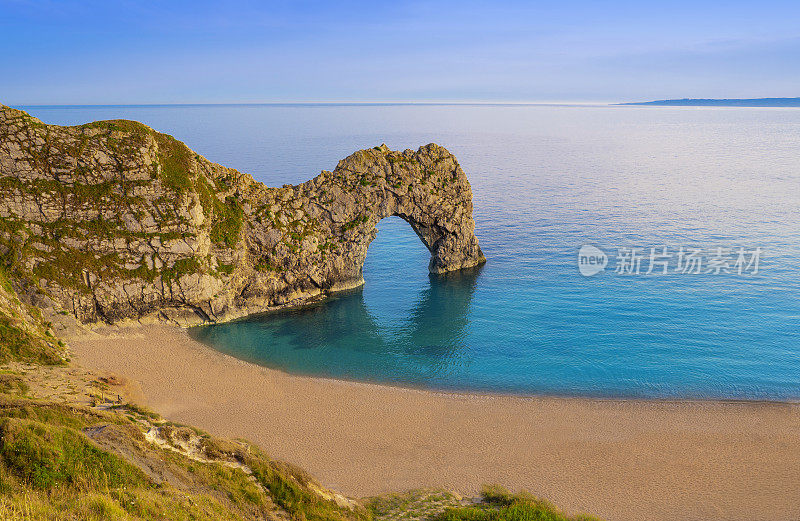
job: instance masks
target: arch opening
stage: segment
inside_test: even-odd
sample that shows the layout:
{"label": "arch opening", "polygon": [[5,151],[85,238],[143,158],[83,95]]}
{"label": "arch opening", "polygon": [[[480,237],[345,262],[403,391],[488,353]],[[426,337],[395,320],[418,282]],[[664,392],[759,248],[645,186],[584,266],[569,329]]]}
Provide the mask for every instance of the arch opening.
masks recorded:
{"label": "arch opening", "polygon": [[362,270],[363,278],[370,283],[381,284],[385,283],[403,284],[411,279],[417,282],[427,281],[429,259],[431,255],[430,248],[411,223],[399,216],[393,215],[380,220],[376,225],[375,237],[370,243]]}

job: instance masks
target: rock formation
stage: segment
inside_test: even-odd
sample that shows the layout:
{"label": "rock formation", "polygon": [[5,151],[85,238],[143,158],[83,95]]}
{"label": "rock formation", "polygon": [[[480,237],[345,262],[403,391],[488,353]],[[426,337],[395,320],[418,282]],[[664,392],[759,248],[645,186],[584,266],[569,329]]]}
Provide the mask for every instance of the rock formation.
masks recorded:
{"label": "rock formation", "polygon": [[395,214],[408,222],[431,252],[430,272],[439,273],[475,266],[485,261],[474,233],[471,188],[464,173],[448,150],[434,144],[398,153],[383,146],[356,152],[339,163],[332,173],[327,171],[300,185],[270,188],[237,171],[206,160],[175,139],[136,122],[121,120],[96,122],[72,127],[47,125],[25,113],[0,105],[0,256],[22,298],[87,323],[157,315],[164,319],[190,323],[222,321],[287,305],[300,304],[362,283],[361,269],[378,220]]}

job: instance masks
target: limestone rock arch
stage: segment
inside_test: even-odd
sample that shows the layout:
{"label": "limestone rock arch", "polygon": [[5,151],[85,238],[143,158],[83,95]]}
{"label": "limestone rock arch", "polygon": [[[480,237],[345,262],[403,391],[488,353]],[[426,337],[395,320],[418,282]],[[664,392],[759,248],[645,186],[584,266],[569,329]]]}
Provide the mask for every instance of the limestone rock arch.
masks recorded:
{"label": "limestone rock arch", "polygon": [[[345,247],[343,253],[352,269],[344,278],[359,279],[368,247],[376,235],[376,225],[381,219],[391,216],[399,217],[408,223],[431,254],[429,272],[438,274],[475,266],[486,261],[474,233],[474,222],[472,216],[472,192],[469,182],[454,156],[441,146],[430,144],[415,151],[393,152],[384,145],[373,149],[360,151],[341,161],[330,175],[322,173],[339,197],[332,201],[329,211],[332,230],[339,224],[344,229],[341,236]],[[318,185],[327,190],[328,182]]]}
{"label": "limestone rock arch", "polygon": [[0,106],[0,255],[25,298],[87,323],[153,316],[186,324],[227,320],[288,305],[302,305],[337,290],[362,284],[361,270],[379,220],[395,214],[408,222],[431,253],[430,272],[438,274],[474,266],[486,262],[474,233],[471,187],[454,156],[436,144],[399,152],[382,145],[355,153],[305,183],[271,189],[250,176],[208,161],[179,141],[137,122],[121,120],[96,122],[70,127],[48,125],[22,111]]}

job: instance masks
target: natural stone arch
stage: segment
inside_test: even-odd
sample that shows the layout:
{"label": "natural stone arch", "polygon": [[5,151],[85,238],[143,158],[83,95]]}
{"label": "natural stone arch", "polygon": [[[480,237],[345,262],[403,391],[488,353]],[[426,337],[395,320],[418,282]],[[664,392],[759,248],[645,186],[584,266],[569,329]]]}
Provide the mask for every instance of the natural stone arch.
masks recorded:
{"label": "natural stone arch", "polygon": [[322,286],[329,288],[352,286],[363,282],[361,274],[369,245],[376,236],[376,225],[380,220],[390,216],[397,216],[408,223],[431,254],[429,269],[430,273],[440,274],[482,264],[485,260],[474,233],[474,222],[472,216],[472,193],[469,181],[453,155],[441,146],[430,144],[415,151],[393,152],[384,145],[355,153],[340,162],[333,172],[325,172],[310,182],[316,190],[333,194],[325,208],[316,218],[326,224],[332,235],[338,235],[342,248],[339,262],[334,260]]}
{"label": "natural stone arch", "polygon": [[284,306],[304,304],[335,291],[362,283],[361,270],[378,220],[395,214],[408,222],[431,253],[430,272],[438,274],[478,265],[485,261],[474,233],[471,187],[454,156],[434,143],[413,151],[394,152],[384,145],[355,153],[340,162],[332,172],[325,171],[301,185],[270,188],[237,171],[208,161],[175,139],[136,122],[120,120],[96,122],[72,127],[47,125],[25,113],[0,104],[0,256],[7,260],[25,298],[72,315],[83,322],[115,321],[152,315],[186,324],[227,320]]}

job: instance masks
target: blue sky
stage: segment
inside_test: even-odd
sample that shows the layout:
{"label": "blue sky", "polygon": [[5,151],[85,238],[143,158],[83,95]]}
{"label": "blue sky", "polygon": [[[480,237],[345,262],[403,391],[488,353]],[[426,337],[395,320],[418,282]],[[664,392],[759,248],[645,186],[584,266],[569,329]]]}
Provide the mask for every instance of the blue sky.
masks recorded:
{"label": "blue sky", "polygon": [[315,101],[606,101],[696,97],[800,97],[800,2],[633,2],[611,1],[514,2],[366,2],[150,1],[102,1],[0,0],[0,103],[13,104],[199,103]]}

